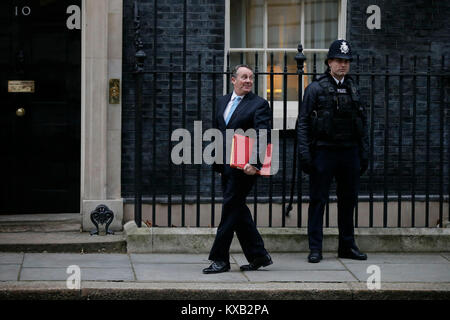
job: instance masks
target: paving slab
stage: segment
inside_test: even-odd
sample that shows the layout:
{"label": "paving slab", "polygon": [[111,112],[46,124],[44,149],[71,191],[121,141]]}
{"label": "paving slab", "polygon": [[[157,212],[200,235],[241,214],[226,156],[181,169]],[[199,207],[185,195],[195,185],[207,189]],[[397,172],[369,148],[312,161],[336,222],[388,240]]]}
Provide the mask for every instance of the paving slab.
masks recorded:
{"label": "paving slab", "polygon": [[161,263],[165,264],[174,263],[181,263],[183,264],[188,263],[199,264],[203,263],[207,266],[210,262],[208,259],[208,255],[202,254],[147,254],[143,253],[141,254],[130,254],[130,258],[133,264],[146,263]]}
{"label": "paving slab", "polygon": [[[382,264],[378,264],[380,269],[381,283],[386,282],[450,282],[450,264],[447,263],[443,264],[396,264],[390,263]],[[367,281],[368,277],[373,273],[367,273],[367,268],[374,264],[352,264],[350,263],[345,266],[361,281]]]}
{"label": "paving slab", "polygon": [[248,282],[243,273],[239,271],[239,267],[232,263],[230,272],[226,272],[217,274],[203,274],[202,270],[208,266],[208,264],[196,264],[192,263],[180,264],[166,264],[158,263],[156,264],[134,264],[134,268],[137,280],[138,281],[159,281],[182,282],[186,281],[197,282]]}
{"label": "paving slab", "polygon": [[[378,299],[444,299],[450,297],[450,256],[449,252],[439,253],[369,253],[369,260],[363,261],[337,258],[336,252],[325,252],[321,263],[313,264],[307,262],[308,252],[271,253],[274,264],[256,271],[241,272],[238,266],[248,263],[242,253],[231,254],[231,271],[218,274],[204,275],[201,270],[210,264],[207,254],[120,254],[94,253],[90,254],[66,253],[0,253],[0,296],[5,298],[94,299],[240,299]],[[69,265],[78,265],[81,269],[82,290],[70,291],[65,285],[66,280],[73,274],[66,272]],[[366,282],[372,273],[367,273],[367,268],[372,265],[380,266],[381,275],[381,289],[373,291],[368,288]]]}
{"label": "paving slab", "polygon": [[345,264],[365,264],[369,263],[378,264],[386,264],[390,263],[397,264],[439,264],[446,263],[450,262],[441,255],[442,254],[436,253],[368,253],[368,259],[363,261],[348,259],[344,259],[338,258]]}
{"label": "paving slab", "polygon": [[0,253],[0,264],[21,264],[23,261],[23,256],[25,256],[21,253]]}
{"label": "paving slab", "polygon": [[0,281],[15,281],[18,279],[18,275],[20,270],[20,265],[16,264],[1,264],[0,267]]}
{"label": "paving slab", "polygon": [[[323,254],[323,259],[320,263],[314,264],[308,262],[307,259],[308,253],[275,253],[271,255],[273,264],[269,266],[264,268],[265,269],[273,271],[284,271],[317,270],[346,270],[345,266],[336,259],[334,254],[328,253]],[[248,264],[247,260],[243,254],[233,254],[232,256],[235,260],[238,265]]]}
{"label": "paving slab", "polygon": [[43,267],[47,268],[67,267],[71,265],[78,265],[79,267],[102,268],[108,268],[112,267],[117,268],[130,268],[131,264],[129,258],[126,254],[87,254],[65,253],[61,254],[55,253],[26,253],[23,264],[24,268],[31,267]]}
{"label": "paving slab", "polygon": [[[284,253],[271,253],[274,264],[256,271],[240,272],[239,265],[248,263],[241,252],[231,255],[231,271],[219,274],[204,275],[201,270],[209,265],[208,254],[102,254],[4,253],[0,254],[0,299],[159,299],[163,300],[178,299],[224,300],[229,299],[242,300],[355,299],[429,299],[434,300],[450,298],[450,252],[436,253],[389,253],[383,252],[369,253],[369,260],[361,261],[337,258],[336,252],[325,252],[323,260],[318,264],[307,263],[308,252]],[[66,272],[69,265],[78,265],[81,269],[81,289],[67,289],[66,281],[72,274]],[[372,273],[367,273],[367,268],[372,265],[380,266],[381,275],[381,289],[371,290],[365,283]]]}
{"label": "paving slab", "polygon": [[[81,275],[81,281],[131,281],[135,280],[131,268],[86,268],[80,267]],[[23,268],[20,276],[20,280],[29,281],[60,281],[67,280],[73,273],[67,273],[67,268]]]}

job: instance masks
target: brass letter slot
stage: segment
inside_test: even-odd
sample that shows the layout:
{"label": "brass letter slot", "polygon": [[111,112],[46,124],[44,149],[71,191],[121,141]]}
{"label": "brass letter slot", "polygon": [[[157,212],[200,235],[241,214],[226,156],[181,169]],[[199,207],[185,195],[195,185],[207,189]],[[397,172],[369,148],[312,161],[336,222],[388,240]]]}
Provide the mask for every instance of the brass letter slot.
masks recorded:
{"label": "brass letter slot", "polygon": [[34,93],[35,91],[35,81],[31,80],[9,80],[8,83],[8,92],[13,93]]}

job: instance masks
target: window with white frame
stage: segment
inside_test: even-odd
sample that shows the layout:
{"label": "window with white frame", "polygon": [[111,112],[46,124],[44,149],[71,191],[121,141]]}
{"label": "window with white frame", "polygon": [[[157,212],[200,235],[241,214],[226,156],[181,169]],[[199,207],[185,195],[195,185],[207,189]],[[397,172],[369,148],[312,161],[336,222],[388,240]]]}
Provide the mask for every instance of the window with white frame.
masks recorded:
{"label": "window with white frame", "polygon": [[[258,58],[258,72],[270,72],[272,65],[274,73],[284,72],[284,57],[286,52],[287,72],[292,73],[297,72],[295,57],[299,42],[303,45],[306,60],[304,72],[313,72],[315,55],[316,59],[317,72],[323,72],[325,68],[324,60],[329,46],[333,40],[345,37],[345,25],[347,0],[226,0],[226,13],[225,52],[230,54],[230,67],[240,63],[245,63],[255,67],[255,63]],[[294,129],[298,111],[298,81],[296,76],[288,76],[286,85],[287,107],[287,129]],[[274,75],[273,80],[273,97],[274,129],[283,129],[283,75]],[[270,75],[264,76],[259,75],[257,93],[270,101],[271,96],[270,87]],[[313,79],[304,76],[304,88]]]}

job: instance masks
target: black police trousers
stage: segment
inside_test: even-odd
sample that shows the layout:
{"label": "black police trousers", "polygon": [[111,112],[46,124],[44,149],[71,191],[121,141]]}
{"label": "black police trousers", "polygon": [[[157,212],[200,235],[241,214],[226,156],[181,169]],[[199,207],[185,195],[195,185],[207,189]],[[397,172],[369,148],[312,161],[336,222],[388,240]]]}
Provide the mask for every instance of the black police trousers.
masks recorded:
{"label": "black police trousers", "polygon": [[247,175],[240,170],[231,168],[229,165],[225,165],[223,173],[221,177],[223,196],[223,201],[221,217],[214,242],[209,255],[209,260],[229,262],[229,252],[232,240],[235,232],[245,255],[248,261],[251,262],[256,258],[264,256],[267,254],[262,237],[259,233],[253,220],[249,209],[246,204],[246,198],[255,183],[256,176]]}
{"label": "black police trousers", "polygon": [[312,159],[313,169],[310,175],[310,202],[308,210],[308,230],[309,246],[310,250],[322,250],[323,230],[323,221],[324,209],[328,199],[330,186],[334,177],[336,181],[337,209],[338,213],[339,247],[340,249],[355,247],[353,217],[354,210],[359,190],[360,164],[359,152],[357,147],[339,148],[333,148],[332,147],[317,147],[312,154]]}

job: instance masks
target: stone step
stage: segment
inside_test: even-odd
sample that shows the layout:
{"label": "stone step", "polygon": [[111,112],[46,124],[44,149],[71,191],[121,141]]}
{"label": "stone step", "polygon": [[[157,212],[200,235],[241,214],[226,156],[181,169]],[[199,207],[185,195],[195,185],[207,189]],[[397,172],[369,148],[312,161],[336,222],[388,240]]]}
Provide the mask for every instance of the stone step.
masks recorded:
{"label": "stone step", "polygon": [[73,214],[30,214],[8,215],[0,215],[0,232],[12,233],[21,232],[71,232],[80,231],[81,227],[81,215],[77,213]]}
{"label": "stone step", "polygon": [[0,232],[0,252],[44,252],[75,253],[126,253],[126,241],[121,231],[117,232],[113,235],[95,235],[91,236],[88,232],[72,231],[68,232]]}
{"label": "stone step", "polygon": [[[127,253],[209,253],[215,239],[216,228],[182,228],[146,227],[144,223],[139,229],[134,221],[128,221],[124,226],[124,231],[127,236]],[[357,245],[364,252],[450,252],[450,228],[355,228],[355,237]],[[270,252],[309,252],[308,232],[307,228],[296,228],[262,227],[258,229],[264,241],[265,248]],[[339,241],[339,230],[335,228],[323,228],[323,252],[337,252]],[[238,252],[242,250],[237,237],[234,237],[229,252]]]}

